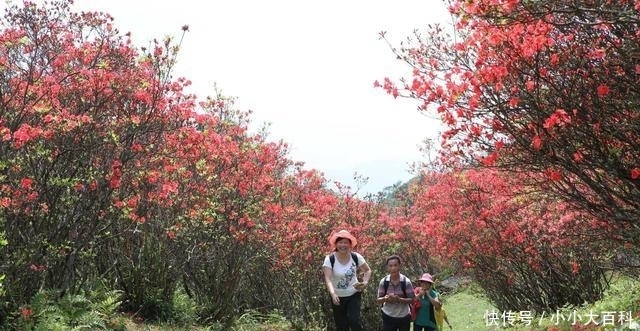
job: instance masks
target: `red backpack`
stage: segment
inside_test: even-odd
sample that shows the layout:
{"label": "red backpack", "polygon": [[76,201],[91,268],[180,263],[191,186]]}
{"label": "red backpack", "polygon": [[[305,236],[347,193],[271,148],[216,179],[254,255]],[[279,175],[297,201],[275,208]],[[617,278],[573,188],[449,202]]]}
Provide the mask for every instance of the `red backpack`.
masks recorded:
{"label": "red backpack", "polygon": [[[419,310],[422,305],[421,300],[416,298],[410,305],[411,317],[411,321],[415,321]],[[417,293],[417,288],[416,291]]]}

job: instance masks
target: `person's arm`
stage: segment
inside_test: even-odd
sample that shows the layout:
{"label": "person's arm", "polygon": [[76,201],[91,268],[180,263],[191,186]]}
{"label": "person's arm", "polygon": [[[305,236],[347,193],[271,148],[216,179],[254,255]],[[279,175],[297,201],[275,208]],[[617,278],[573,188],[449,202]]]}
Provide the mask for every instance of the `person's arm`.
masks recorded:
{"label": "person's arm", "polygon": [[332,301],[335,305],[339,305],[340,301],[339,297],[335,294],[335,290],[332,283],[331,278],[333,274],[333,270],[330,267],[324,266],[323,269],[325,281],[326,286],[332,299]]}
{"label": "person's arm", "polygon": [[410,304],[413,303],[414,299],[414,297],[407,298],[399,297],[398,296],[398,301],[402,303]]}
{"label": "person's arm", "polygon": [[420,294],[422,293],[422,289],[419,285],[418,287],[414,288],[414,301],[419,301],[420,299]]}
{"label": "person's arm", "polygon": [[389,298],[388,295],[384,295],[386,296],[379,297],[377,298],[377,302],[381,304],[386,303],[384,302],[388,302]]}
{"label": "person's arm", "polygon": [[399,302],[405,303],[406,304],[410,304],[414,302],[415,300],[415,293],[414,288],[411,281],[408,279],[406,279],[406,291],[407,297],[405,298],[399,298]]}
{"label": "person's arm", "polygon": [[431,303],[434,307],[435,309],[439,309],[443,306],[442,305],[440,301],[437,292],[435,297],[431,297],[430,292],[428,295],[427,293],[427,297]]}
{"label": "person's arm", "polygon": [[438,309],[442,306],[437,294],[435,298],[431,297],[430,293],[426,291],[423,291],[415,297],[418,299],[419,299],[423,297],[427,298],[431,303],[435,309]]}
{"label": "person's arm", "polygon": [[359,269],[363,272],[362,283],[364,284],[363,288],[367,286],[370,280],[372,275],[372,271],[367,263],[365,263],[361,265],[360,264]]}
{"label": "person's arm", "polygon": [[367,262],[361,254],[357,253],[355,253],[357,256],[359,261],[361,261],[361,262],[358,266],[356,272],[358,275],[362,274],[362,281],[358,286],[354,286],[357,291],[361,291],[365,289],[367,286],[370,280],[372,275],[372,271]]}
{"label": "person's arm", "polygon": [[380,304],[382,304],[389,301],[389,296],[387,295],[382,295],[384,294],[383,285],[383,281],[381,281],[378,287],[377,302]]}

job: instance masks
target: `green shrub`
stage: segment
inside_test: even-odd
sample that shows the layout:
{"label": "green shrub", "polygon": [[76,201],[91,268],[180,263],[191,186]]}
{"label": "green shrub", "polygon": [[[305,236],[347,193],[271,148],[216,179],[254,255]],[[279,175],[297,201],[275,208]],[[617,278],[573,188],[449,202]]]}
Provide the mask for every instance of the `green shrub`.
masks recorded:
{"label": "green shrub", "polygon": [[179,325],[189,325],[197,320],[197,307],[195,301],[186,294],[183,290],[179,288],[175,293],[173,297],[172,304],[168,315],[166,319],[168,323]]}
{"label": "green shrub", "polygon": [[38,330],[62,331],[87,329],[94,330],[115,330],[123,328],[116,323],[115,315],[120,303],[118,291],[99,291],[89,292],[83,292],[73,295],[66,295],[60,298],[57,297],[57,291],[39,291],[32,299],[28,305],[21,307],[12,320],[8,322],[8,326],[13,329],[40,331]]}
{"label": "green shrub", "polygon": [[609,288],[604,294],[602,299],[593,305],[592,309],[600,311],[627,311],[636,312],[640,311],[640,282],[636,279],[625,276],[621,276],[616,275],[612,280],[611,286]]}
{"label": "green shrub", "polygon": [[[6,246],[8,242],[7,241],[5,237],[4,231],[3,222],[0,222],[0,226],[2,226],[2,228],[0,228],[0,249],[4,246]],[[4,294],[3,279],[4,281],[5,276],[4,274],[0,274],[0,296],[1,298]]]}

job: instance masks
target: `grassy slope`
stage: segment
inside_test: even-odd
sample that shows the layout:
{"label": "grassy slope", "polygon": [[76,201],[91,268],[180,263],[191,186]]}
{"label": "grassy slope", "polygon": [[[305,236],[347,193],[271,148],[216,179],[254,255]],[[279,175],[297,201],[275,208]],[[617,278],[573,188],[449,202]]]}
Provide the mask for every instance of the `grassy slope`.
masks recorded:
{"label": "grassy slope", "polygon": [[[535,317],[529,326],[522,324],[506,328],[500,328],[493,326],[488,326],[485,317],[486,312],[497,311],[473,285],[444,298],[445,306],[450,321],[453,326],[452,330],[464,330],[483,331],[499,329],[509,331],[554,330],[558,331],[571,330],[614,330],[613,326],[589,326],[579,327],[568,321],[560,322],[554,322],[548,314],[543,318]],[[600,315],[604,312],[631,312],[633,322],[640,323],[640,281],[622,276],[614,276],[610,288],[606,290],[601,301],[576,307],[567,307],[561,310],[561,314],[565,316],[576,314],[583,317],[582,323],[586,322],[588,314],[593,313]],[[622,328],[616,323],[619,330],[630,330],[627,328]],[[636,330],[640,329],[638,324]]]}
{"label": "grassy slope", "polygon": [[[484,316],[486,312],[495,308],[484,298],[470,289],[465,289],[452,295],[443,297],[444,304],[443,306],[446,310],[449,321],[452,326],[452,330],[487,330]],[[449,329],[445,324],[445,330]]]}

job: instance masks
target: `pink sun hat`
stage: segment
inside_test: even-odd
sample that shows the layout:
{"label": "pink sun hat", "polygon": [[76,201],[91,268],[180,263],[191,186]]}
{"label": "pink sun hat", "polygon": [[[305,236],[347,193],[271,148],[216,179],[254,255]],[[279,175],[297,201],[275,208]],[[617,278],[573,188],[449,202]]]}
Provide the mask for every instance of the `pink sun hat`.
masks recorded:
{"label": "pink sun hat", "polygon": [[428,283],[433,283],[433,279],[432,275],[428,273],[424,273],[419,279],[419,281],[430,282]]}
{"label": "pink sun hat", "polygon": [[345,230],[340,230],[330,236],[329,241],[331,248],[331,250],[335,250],[336,246],[336,241],[341,238],[345,238],[350,240],[351,244],[352,249],[353,248],[357,245],[357,241],[356,239],[349,231]]}

